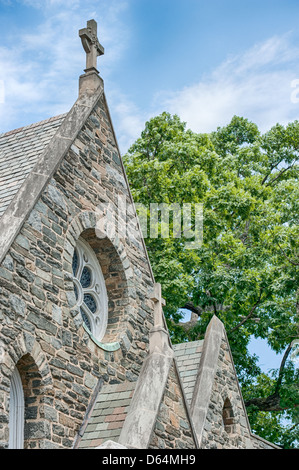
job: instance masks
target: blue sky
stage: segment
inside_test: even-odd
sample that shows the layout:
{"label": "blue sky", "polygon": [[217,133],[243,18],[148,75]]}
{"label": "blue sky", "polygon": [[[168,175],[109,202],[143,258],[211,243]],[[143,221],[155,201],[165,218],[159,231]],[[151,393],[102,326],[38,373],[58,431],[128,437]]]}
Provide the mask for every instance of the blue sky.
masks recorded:
{"label": "blue sky", "polygon": [[[257,123],[263,132],[278,122],[285,124],[299,117],[299,84],[296,99],[290,99],[296,91],[291,83],[299,79],[299,0],[75,0],[0,0],[0,133],[68,111],[78,97],[78,78],[85,66],[85,55],[78,34],[79,29],[85,27],[87,20],[93,18],[97,21],[99,40],[105,48],[105,55],[98,60],[98,68],[105,82],[105,91],[121,151],[125,153],[129,146],[139,136],[146,120],[164,111],[178,114],[194,132],[208,132],[228,123],[235,114],[245,117]],[[266,369],[270,362],[264,354]]]}
{"label": "blue sky", "polygon": [[105,49],[105,55],[98,60],[98,67],[105,82],[105,90],[122,154],[139,134],[147,119],[165,110],[179,115],[195,132],[208,132],[228,123],[234,114],[241,115],[257,123],[263,132],[277,122],[284,124],[298,117],[299,103],[291,101],[292,81],[299,79],[299,2],[295,0],[103,0],[0,0],[0,128],[2,132],[61,113],[68,111],[77,98],[78,78],[85,66],[84,54],[77,31],[86,25],[87,20],[93,18],[98,22],[98,36]]}

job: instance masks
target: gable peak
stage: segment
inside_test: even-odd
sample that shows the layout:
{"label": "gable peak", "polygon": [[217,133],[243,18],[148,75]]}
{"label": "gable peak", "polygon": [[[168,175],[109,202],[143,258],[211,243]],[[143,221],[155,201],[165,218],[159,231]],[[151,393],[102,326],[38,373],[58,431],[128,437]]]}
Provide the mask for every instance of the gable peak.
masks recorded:
{"label": "gable peak", "polygon": [[97,25],[96,20],[92,19],[87,22],[87,26],[84,28],[79,30],[79,35],[84,50],[86,54],[86,67],[84,71],[85,73],[80,76],[79,83],[79,97],[87,93],[92,94],[101,86],[103,86],[103,81],[99,75],[99,72],[97,68],[97,57],[104,54],[104,47],[100,43],[98,39],[97,32]]}

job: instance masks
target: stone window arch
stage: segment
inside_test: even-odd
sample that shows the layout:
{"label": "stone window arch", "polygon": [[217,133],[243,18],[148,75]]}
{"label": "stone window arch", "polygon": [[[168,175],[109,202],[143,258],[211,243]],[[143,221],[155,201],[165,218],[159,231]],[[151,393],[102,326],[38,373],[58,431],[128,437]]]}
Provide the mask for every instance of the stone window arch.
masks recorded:
{"label": "stone window arch", "polygon": [[24,449],[24,415],[25,411],[24,392],[21,377],[17,367],[16,366],[11,376],[11,379],[9,403],[9,449]]}
{"label": "stone window arch", "polygon": [[108,299],[105,281],[101,268],[95,253],[87,241],[80,237],[77,241],[72,261],[72,265],[74,288],[77,306],[79,308],[85,325],[97,341],[101,341],[105,334],[107,328],[108,316]]}
{"label": "stone window arch", "polygon": [[222,412],[222,418],[225,431],[229,434],[233,434],[235,431],[235,418],[231,402],[228,397],[227,397],[224,402]]}
{"label": "stone window arch", "polygon": [[[118,249],[115,245],[108,237],[99,238],[96,233],[94,228],[90,228],[82,231],[79,238],[84,240],[91,248],[95,254],[102,271],[105,283],[108,300],[108,312],[107,327],[104,336],[100,342],[101,346],[111,344],[121,343],[124,334],[130,342],[130,329],[129,320],[132,313],[132,307],[130,306],[129,289],[128,284],[130,281],[129,277],[130,265],[127,259],[125,251],[120,242]],[[136,296],[133,284],[130,289],[131,293]]]}
{"label": "stone window arch", "polygon": [[[69,307],[76,328],[84,327],[85,331],[89,334],[90,340],[103,350],[112,352],[121,349],[124,354],[130,349],[134,330],[132,319],[136,314],[137,309],[136,300],[139,296],[137,292],[134,280],[135,273],[128,255],[126,246],[119,237],[110,237],[104,233],[99,235],[97,227],[97,218],[94,212],[84,211],[72,220],[66,235],[63,255],[65,272],[64,276],[67,306]],[[90,331],[82,319],[82,315],[78,307],[74,290],[74,278],[72,264],[75,249],[79,239],[85,241],[93,251],[101,268],[106,287],[108,302],[107,328],[101,341],[97,340]],[[134,305],[131,304],[134,299]]]}
{"label": "stone window arch", "polygon": [[[47,365],[41,361],[40,355],[38,359],[40,366],[38,366],[34,358],[30,353],[27,353],[20,358],[12,375],[12,381],[17,377],[19,390],[22,388],[23,394],[23,447],[21,448],[27,449],[42,448],[45,441],[50,439],[50,427],[49,423],[45,417],[45,410],[44,406],[46,402],[50,405],[51,395],[46,394],[51,383],[49,375],[47,375],[48,369]],[[9,441],[11,438],[11,432],[14,433],[14,427],[9,424]],[[18,423],[18,429],[21,434],[20,420]],[[19,391],[19,397],[21,392]],[[18,373],[15,372],[17,369]]]}

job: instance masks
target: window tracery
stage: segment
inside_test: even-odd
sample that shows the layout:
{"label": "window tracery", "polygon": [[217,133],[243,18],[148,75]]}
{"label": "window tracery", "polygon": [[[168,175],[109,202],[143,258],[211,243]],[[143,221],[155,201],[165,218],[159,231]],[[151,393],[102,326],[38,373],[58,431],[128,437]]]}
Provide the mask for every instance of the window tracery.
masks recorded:
{"label": "window tracery", "polygon": [[108,300],[105,282],[101,268],[94,252],[90,246],[83,239],[79,239],[74,252],[72,263],[73,276],[75,297],[83,319],[84,323],[91,334],[99,341],[103,338],[107,327],[108,317]]}

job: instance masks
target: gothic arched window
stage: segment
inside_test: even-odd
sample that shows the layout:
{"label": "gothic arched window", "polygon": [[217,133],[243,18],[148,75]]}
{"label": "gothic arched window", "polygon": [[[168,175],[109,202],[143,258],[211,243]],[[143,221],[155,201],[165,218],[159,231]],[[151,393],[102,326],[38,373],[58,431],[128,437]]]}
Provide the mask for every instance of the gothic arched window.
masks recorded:
{"label": "gothic arched window", "polygon": [[94,336],[96,340],[101,341],[106,331],[108,318],[108,300],[105,282],[100,265],[94,252],[87,242],[79,238],[74,252],[72,264],[75,296],[84,322],[90,333]]}
{"label": "gothic arched window", "polygon": [[21,378],[16,366],[11,377],[10,395],[9,408],[9,449],[23,449],[24,445],[24,409],[25,411],[24,402],[24,393]]}

